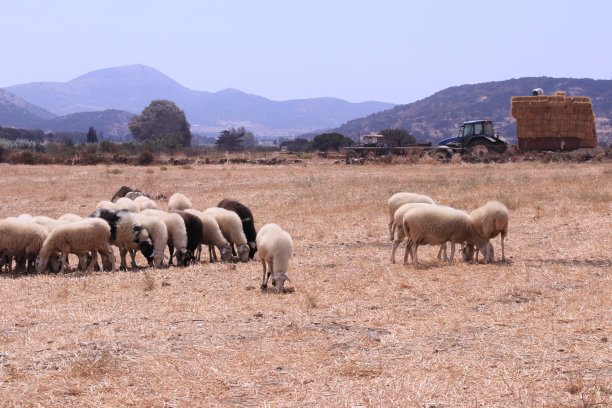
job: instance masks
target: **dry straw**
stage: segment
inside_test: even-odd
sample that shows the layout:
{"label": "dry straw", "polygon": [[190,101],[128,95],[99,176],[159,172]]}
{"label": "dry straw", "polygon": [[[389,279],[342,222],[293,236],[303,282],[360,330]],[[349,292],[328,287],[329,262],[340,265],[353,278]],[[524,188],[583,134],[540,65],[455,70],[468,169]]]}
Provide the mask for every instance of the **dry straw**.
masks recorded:
{"label": "dry straw", "polygon": [[[148,186],[164,193],[181,192],[191,197],[195,208],[204,209],[229,196],[249,205],[255,216],[256,227],[274,221],[292,234],[296,247],[288,272],[294,292],[281,295],[260,292],[261,264],[203,264],[185,268],[107,273],[0,277],[0,407],[89,407],[112,406],[161,407],[221,406],[440,407],[603,407],[612,404],[610,345],[611,272],[612,190],[610,164],[543,164],[539,163],[415,165],[378,165],[348,166],[321,159],[306,165],[261,166],[239,165],[172,167],[156,174],[155,182],[139,168],[119,167],[121,172],[108,173],[104,167],[40,167],[8,166],[1,171],[5,188],[0,199],[0,217],[23,213],[57,216],[70,211],[86,216],[100,200],[110,198],[119,185]],[[423,248],[421,269],[391,263],[385,202],[397,190],[428,194],[438,202],[469,211],[491,199],[502,200],[510,210],[510,229],[506,244],[507,263],[478,265],[456,262],[450,265],[435,260],[436,248]],[[97,189],[84,194],[82,188],[96,178]],[[50,200],[61,189],[67,200]]]}

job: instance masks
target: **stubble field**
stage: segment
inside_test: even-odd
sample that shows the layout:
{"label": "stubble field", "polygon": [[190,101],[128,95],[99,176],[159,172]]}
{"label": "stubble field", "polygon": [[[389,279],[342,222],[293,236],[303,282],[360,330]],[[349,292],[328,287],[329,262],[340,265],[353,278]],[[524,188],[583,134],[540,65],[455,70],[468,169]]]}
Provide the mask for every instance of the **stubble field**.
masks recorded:
{"label": "stubble field", "polygon": [[[281,295],[260,292],[261,264],[201,264],[186,268],[146,269],[124,272],[10,277],[0,273],[0,407],[113,407],[270,406],[295,407],[600,407],[612,405],[612,281],[612,164],[515,164],[392,165],[347,166],[314,159],[301,164],[274,166],[230,165],[171,167],[135,167],[1,166],[0,217],[23,214],[58,216],[68,211],[87,216],[99,200],[108,200],[121,185],[138,187],[154,195],[181,192],[191,197],[195,208],[204,209],[229,196],[251,207],[257,227],[274,221],[290,232],[296,245],[288,274],[295,292]],[[420,269],[402,265],[400,251],[397,264],[391,265],[385,200],[398,190],[424,193],[441,203],[470,211],[493,198],[505,203],[510,212],[510,227],[506,245],[507,262],[490,264],[443,263],[435,259],[437,247],[419,250]],[[499,237],[493,242],[499,260]]]}

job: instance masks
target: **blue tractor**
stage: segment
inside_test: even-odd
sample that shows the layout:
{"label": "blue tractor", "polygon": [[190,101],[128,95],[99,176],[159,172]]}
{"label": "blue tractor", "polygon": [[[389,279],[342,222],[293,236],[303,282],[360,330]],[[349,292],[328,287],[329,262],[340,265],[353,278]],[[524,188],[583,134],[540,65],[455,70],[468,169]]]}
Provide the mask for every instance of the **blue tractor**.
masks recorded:
{"label": "blue tractor", "polygon": [[459,127],[460,131],[458,136],[444,139],[440,141],[436,150],[436,156],[440,159],[449,159],[454,153],[465,154],[471,154],[475,156],[482,157],[486,156],[489,152],[504,153],[508,148],[508,141],[494,132],[493,122],[490,120],[475,120],[465,122]]}

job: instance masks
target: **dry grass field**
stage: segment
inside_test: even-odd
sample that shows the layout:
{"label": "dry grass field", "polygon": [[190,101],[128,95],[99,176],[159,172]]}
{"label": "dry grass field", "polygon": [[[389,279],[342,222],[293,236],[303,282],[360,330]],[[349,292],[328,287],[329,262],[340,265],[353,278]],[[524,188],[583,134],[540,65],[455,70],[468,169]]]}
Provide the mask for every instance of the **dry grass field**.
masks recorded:
{"label": "dry grass field", "polygon": [[[348,166],[315,159],[299,164],[275,166],[231,165],[168,167],[136,167],[0,166],[0,217],[25,213],[58,216],[68,211],[87,216],[98,200],[109,199],[121,184],[168,196],[178,191],[191,197],[195,208],[214,206],[224,197],[236,198],[253,209],[257,228],[272,221],[291,232],[296,246],[288,274],[295,292],[281,295],[260,292],[261,264],[200,264],[185,269],[171,268],[109,273],[0,277],[0,407],[214,407],[597,407],[612,406],[612,164],[515,164],[380,165]],[[419,268],[391,263],[385,200],[398,190],[423,193],[446,205],[471,210],[493,198],[504,202],[510,211],[510,227],[506,245],[507,262],[490,264],[443,263],[434,259],[438,248],[422,247]],[[499,237],[493,242],[499,260]]]}

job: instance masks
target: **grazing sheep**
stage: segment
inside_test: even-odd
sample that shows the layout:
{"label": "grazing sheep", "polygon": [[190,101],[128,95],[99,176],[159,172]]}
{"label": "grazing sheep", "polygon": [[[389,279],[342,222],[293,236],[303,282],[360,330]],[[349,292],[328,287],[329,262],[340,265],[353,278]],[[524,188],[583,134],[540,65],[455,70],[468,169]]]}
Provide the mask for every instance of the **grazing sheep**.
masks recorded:
{"label": "grazing sheep", "polygon": [[[217,261],[216,254],[212,248],[216,246],[219,250],[221,254],[221,262],[229,262],[232,258],[232,249],[229,243],[224,237],[216,220],[213,216],[194,209],[186,209],[185,212],[192,214],[198,217],[202,223],[202,227],[203,233],[201,243],[209,247],[209,262]],[[196,259],[201,260],[201,245],[198,247]]]}
{"label": "grazing sheep", "polygon": [[[179,266],[185,266],[190,261],[187,247],[188,241],[186,225],[181,216],[175,213],[169,213],[159,210],[146,209],[140,213],[158,217],[163,220],[166,225],[168,234],[168,245],[170,253],[169,265],[173,265],[173,257],[175,257]],[[176,249],[176,255],[174,255],[174,249]]]}
{"label": "grazing sheep", "polygon": [[[249,253],[249,258],[252,259],[257,251],[256,242],[256,237],[257,233],[255,228],[253,215],[250,209],[246,206],[237,201],[228,199],[224,199],[216,206],[237,213],[242,222],[243,230],[250,248]],[[236,255],[234,248],[232,246],[232,251],[234,251],[234,255]]]}
{"label": "grazing sheep", "polygon": [[[191,261],[195,259],[194,254],[201,245],[203,234],[203,228],[202,223],[198,216],[185,212],[186,211],[175,210],[174,212],[181,216],[185,225],[187,236],[187,256],[180,264],[177,257],[177,264],[180,266],[188,266]],[[173,247],[169,247],[170,253],[172,257]]]}
{"label": "grazing sheep", "polygon": [[[48,230],[44,227],[34,222],[26,222],[10,220],[0,220],[0,258],[6,262],[5,267],[8,272],[12,272],[12,257],[19,257],[28,261],[30,269],[34,260],[42,247],[45,240],[48,235]],[[18,263],[16,269],[20,271],[26,265]]]}
{"label": "grazing sheep", "polygon": [[274,223],[267,223],[259,231],[256,238],[258,250],[258,254],[263,266],[263,277],[261,287],[262,290],[267,288],[268,280],[272,274],[272,283],[277,293],[282,293],[285,281],[289,280],[286,274],[288,270],[288,263],[293,251],[293,242],[290,234]]}
{"label": "grazing sheep", "polygon": [[[111,200],[112,202],[116,202],[119,198],[127,196],[128,194],[133,192],[140,193],[146,195],[146,193],[145,193],[140,190],[139,189],[126,186],[123,186],[119,188],[119,189],[113,196]],[[134,199],[133,195],[127,198],[129,198]]]}
{"label": "grazing sheep", "polygon": [[417,253],[418,246],[423,244],[434,245],[439,245],[451,241],[451,252],[449,262],[453,262],[455,247],[455,243],[466,243],[475,245],[488,254],[490,245],[489,240],[481,236],[477,231],[469,215],[465,212],[448,207],[436,206],[424,206],[409,210],[405,213],[402,224],[405,235],[409,241],[405,251],[404,264],[407,264],[408,253],[411,248],[414,266],[418,266]]}
{"label": "grazing sheep", "polygon": [[231,246],[236,245],[237,254],[241,262],[248,262],[249,258],[249,246],[243,230],[242,222],[237,213],[218,207],[212,207],[205,210],[203,214],[208,214],[213,216],[217,222],[224,236],[230,244]]}
{"label": "grazing sheep", "polygon": [[[391,263],[395,264],[395,255],[397,248],[406,237],[403,230],[402,226],[404,214],[408,211],[414,208],[431,205],[432,204],[426,203],[407,203],[399,207],[395,212],[393,226],[399,226],[399,228],[395,228],[394,241],[392,246],[391,259]],[[445,250],[445,244],[443,244],[444,248]],[[442,251],[442,246],[440,251]],[[444,251],[444,252],[446,256],[446,252]],[[440,259],[440,252],[439,257]]]}
{"label": "grazing sheep", "polygon": [[73,222],[78,221],[83,219],[84,218],[76,214],[70,213],[66,213],[59,217],[58,216],[58,221]]}
{"label": "grazing sheep", "polygon": [[132,212],[139,212],[140,210],[137,204],[134,203],[134,201],[126,197],[120,197],[115,203],[120,210],[126,210]]}
{"label": "grazing sheep", "polygon": [[149,195],[141,191],[129,191],[124,197],[128,198],[135,201],[137,197],[144,197],[149,198]]}
{"label": "grazing sheep", "polygon": [[393,240],[396,227],[400,225],[394,225],[394,219],[395,211],[402,205],[408,203],[421,203],[436,204],[430,197],[423,195],[413,193],[405,192],[394,193],[388,200],[389,220],[389,228],[390,240]]}
{"label": "grazing sheep", "polygon": [[169,212],[177,210],[184,210],[192,207],[191,200],[184,195],[180,193],[174,193],[170,198],[168,204],[168,210]]}
{"label": "grazing sheep", "polygon": [[135,251],[143,241],[149,242],[148,232],[139,224],[134,214],[126,210],[112,211],[105,209],[97,209],[89,216],[103,219],[109,224],[111,231],[109,243],[119,247],[121,256],[121,268],[124,269],[128,266],[125,259],[127,252],[130,252],[131,258],[131,265],[134,269],[138,267],[135,260]]}
{"label": "grazing sheep", "polygon": [[97,254],[99,253],[109,259],[111,266],[111,270],[114,270],[115,264],[115,258],[109,243],[111,228],[105,220],[96,218],[92,219],[84,219],[76,222],[59,225],[48,235],[43,244],[39,254],[36,260],[36,270],[40,274],[46,267],[50,257],[55,253],[61,253],[62,266],[59,272],[63,272],[69,268],[68,261],[68,254],[72,252],[80,253],[85,252],[91,252],[92,259],[87,270],[88,272],[92,270],[94,264],[97,263]]}
{"label": "grazing sheep", "polygon": [[141,211],[145,209],[158,209],[158,207],[156,203],[148,197],[143,195],[140,195],[134,199],[134,203],[138,206],[139,210]]}
{"label": "grazing sheep", "polygon": [[53,229],[58,225],[65,222],[66,221],[62,221],[45,216],[37,216],[33,217],[32,222],[33,222],[44,227],[49,232]]}
{"label": "grazing sheep", "polygon": [[161,268],[163,263],[164,256],[164,250],[168,242],[168,231],[165,222],[159,217],[141,213],[136,214],[136,218],[142,227],[147,231],[152,242],[152,246],[145,243],[141,243],[140,250],[147,259],[150,265],[152,265],[156,268]]}
{"label": "grazing sheep", "polygon": [[113,202],[104,200],[99,202],[98,202],[95,208],[96,209],[105,209],[113,211],[118,211],[120,208]]}
{"label": "grazing sheep", "polygon": [[484,205],[471,212],[470,217],[472,220],[478,233],[483,237],[487,239],[491,239],[494,238],[501,233],[501,241],[502,261],[505,261],[505,254],[504,241],[508,231],[508,211],[505,205],[497,201],[489,201]]}

